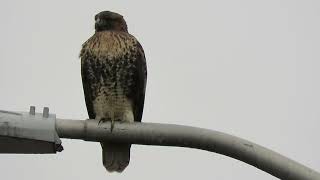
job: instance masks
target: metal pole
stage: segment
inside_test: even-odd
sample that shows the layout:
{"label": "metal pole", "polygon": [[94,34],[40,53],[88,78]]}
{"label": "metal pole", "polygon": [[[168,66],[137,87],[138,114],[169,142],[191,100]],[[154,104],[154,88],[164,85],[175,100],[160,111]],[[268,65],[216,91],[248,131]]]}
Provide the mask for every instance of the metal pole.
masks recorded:
{"label": "metal pole", "polygon": [[168,124],[144,123],[116,123],[112,133],[110,130],[111,125],[110,122],[100,123],[95,120],[88,120],[84,121],[78,120],[70,120],[56,119],[56,130],[60,138],[82,139],[88,141],[106,141],[125,142],[135,144],[170,146],[176,146],[194,148],[210,151],[225,155],[242,161],[258,168],[278,178],[288,180],[320,180],[320,174],[317,172],[307,167],[266,148],[251,142],[228,134],[206,129],[187,126]]}

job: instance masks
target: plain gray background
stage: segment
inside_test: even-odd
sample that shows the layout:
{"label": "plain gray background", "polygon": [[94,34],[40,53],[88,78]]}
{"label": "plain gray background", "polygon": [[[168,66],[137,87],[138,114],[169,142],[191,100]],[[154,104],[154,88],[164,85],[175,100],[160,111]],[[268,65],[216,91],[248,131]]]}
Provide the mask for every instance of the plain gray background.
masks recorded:
{"label": "plain gray background", "polygon": [[[27,111],[30,105],[36,105],[39,111],[46,105],[61,118],[87,119],[81,80],[79,53],[81,46],[94,32],[94,15],[103,10],[111,10],[123,14],[129,26],[129,32],[137,37],[144,48],[148,65],[148,78],[147,91],[143,121],[147,122],[174,123],[209,128],[241,137],[272,149],[319,171],[320,167],[320,143],[319,139],[320,99],[319,62],[320,34],[320,1],[269,0],[265,1],[250,0],[200,1],[107,1],[61,1],[13,1],[5,0],[0,2],[0,70],[1,94],[0,109],[6,110]],[[0,155],[1,179],[75,179],[79,180],[96,179],[151,179],[155,180],[174,179],[277,179],[270,175],[239,161],[220,155],[198,150],[170,147],[133,146],[131,162],[128,168],[121,174],[108,174],[102,165],[100,144],[74,140],[63,140],[64,151],[55,155]]]}

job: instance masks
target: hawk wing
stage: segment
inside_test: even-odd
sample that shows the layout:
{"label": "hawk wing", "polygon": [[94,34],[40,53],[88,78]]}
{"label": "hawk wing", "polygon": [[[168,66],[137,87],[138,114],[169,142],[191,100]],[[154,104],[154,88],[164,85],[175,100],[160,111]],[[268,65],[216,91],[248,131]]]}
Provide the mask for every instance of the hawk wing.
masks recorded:
{"label": "hawk wing", "polygon": [[94,101],[93,93],[92,84],[90,78],[89,79],[90,74],[87,72],[89,64],[89,62],[94,58],[87,55],[86,56],[82,56],[81,59],[82,64],[81,67],[81,74],[83,87],[85,99],[88,115],[90,119],[95,119],[96,115],[93,108],[93,99]]}
{"label": "hawk wing", "polygon": [[145,93],[146,88],[147,72],[146,61],[144,52],[142,47],[139,42],[138,44],[137,42],[137,51],[138,51],[135,63],[136,63],[136,69],[134,77],[134,86],[136,86],[132,89],[133,91],[128,96],[129,99],[132,99],[133,107],[134,120],[138,122],[141,122],[144,107]]}

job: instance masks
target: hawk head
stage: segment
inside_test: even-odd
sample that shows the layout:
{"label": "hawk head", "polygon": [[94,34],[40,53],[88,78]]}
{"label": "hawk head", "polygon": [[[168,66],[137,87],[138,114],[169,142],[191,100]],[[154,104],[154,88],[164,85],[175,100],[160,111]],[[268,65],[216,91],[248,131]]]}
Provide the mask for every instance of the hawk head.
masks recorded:
{"label": "hawk head", "polygon": [[127,25],[122,15],[119,14],[114,12],[108,11],[103,11],[95,15],[95,28],[96,32],[103,31],[122,31],[127,32]]}

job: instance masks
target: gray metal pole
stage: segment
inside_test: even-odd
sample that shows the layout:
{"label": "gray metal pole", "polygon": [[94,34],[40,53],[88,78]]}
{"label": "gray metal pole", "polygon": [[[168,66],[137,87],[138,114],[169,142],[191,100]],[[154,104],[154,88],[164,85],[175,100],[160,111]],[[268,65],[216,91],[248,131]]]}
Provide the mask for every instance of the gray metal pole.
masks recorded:
{"label": "gray metal pole", "polygon": [[172,146],[188,147],[200,149],[218,153],[237,159],[256,167],[278,178],[288,180],[320,180],[320,174],[313,170],[264,147],[243,139],[223,133],[206,129],[187,126],[168,124],[144,123],[116,123],[112,133],[110,130],[111,125],[110,122],[100,123],[100,124],[95,120],[88,120],[84,121],[80,120],[70,120],[56,119],[56,130],[60,138],[82,139],[88,141],[107,141],[126,142],[134,144]]}

